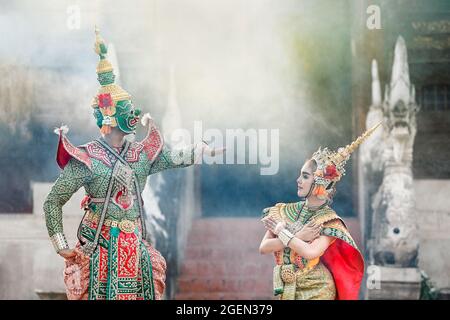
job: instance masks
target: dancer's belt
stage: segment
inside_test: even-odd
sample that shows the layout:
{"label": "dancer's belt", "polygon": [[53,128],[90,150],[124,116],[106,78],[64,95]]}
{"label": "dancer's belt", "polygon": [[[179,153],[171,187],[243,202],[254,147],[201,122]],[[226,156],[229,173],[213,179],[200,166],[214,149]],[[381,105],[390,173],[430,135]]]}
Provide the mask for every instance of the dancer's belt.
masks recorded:
{"label": "dancer's belt", "polygon": [[[109,227],[117,227],[122,231],[125,233],[133,233],[138,225],[138,222],[139,218],[134,219],[136,220],[122,219],[118,220],[107,218],[106,220],[105,218],[103,225]],[[91,211],[89,211],[84,219],[88,222],[94,223],[98,223],[100,218],[99,216],[95,214]]]}
{"label": "dancer's belt", "polygon": [[[107,200],[104,198],[94,198],[90,197],[89,200],[90,198],[90,202],[97,203],[103,203]],[[134,195],[132,196],[133,200],[137,200],[138,199],[137,195]]]}
{"label": "dancer's belt", "polygon": [[313,269],[317,265],[308,266],[300,269],[294,264],[284,264],[282,265],[276,265],[273,271],[273,275],[274,295],[277,295],[281,294],[281,300],[295,300],[296,286],[297,278]]}

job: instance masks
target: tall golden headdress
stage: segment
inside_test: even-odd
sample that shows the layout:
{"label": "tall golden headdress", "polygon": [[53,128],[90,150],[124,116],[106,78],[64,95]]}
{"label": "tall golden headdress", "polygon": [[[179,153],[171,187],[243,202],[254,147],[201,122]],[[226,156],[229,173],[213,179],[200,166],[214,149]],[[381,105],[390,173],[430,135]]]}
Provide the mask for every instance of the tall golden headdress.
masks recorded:
{"label": "tall golden headdress", "polygon": [[96,39],[94,47],[95,52],[98,54],[100,59],[97,66],[96,71],[98,76],[98,80],[101,86],[98,91],[98,94],[93,98],[92,105],[93,109],[98,107],[104,118],[101,130],[102,133],[106,134],[110,132],[111,128],[118,125],[114,116],[116,112],[116,102],[123,100],[131,100],[131,95],[118,85],[114,83],[115,77],[112,65],[106,57],[107,53],[107,47],[104,41],[101,37],[98,29],[96,26],[95,31]]}
{"label": "tall golden headdress", "polygon": [[340,180],[343,175],[345,175],[345,166],[351,155],[358,147],[362,143],[380,126],[382,122],[380,122],[365,132],[349,145],[338,149],[335,153],[327,148],[319,148],[311,157],[317,164],[317,168],[314,173],[315,191],[314,191],[317,196],[324,199],[328,197],[333,190],[334,184]]}

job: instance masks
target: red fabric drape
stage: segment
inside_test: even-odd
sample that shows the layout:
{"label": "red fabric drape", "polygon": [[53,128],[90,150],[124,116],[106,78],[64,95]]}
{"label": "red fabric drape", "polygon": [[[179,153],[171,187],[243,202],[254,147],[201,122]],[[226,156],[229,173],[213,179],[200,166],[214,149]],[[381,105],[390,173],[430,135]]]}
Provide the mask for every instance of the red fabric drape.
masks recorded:
{"label": "red fabric drape", "polygon": [[364,272],[364,260],[359,251],[344,241],[337,238],[328,248],[321,258],[322,261],[332,274],[335,282],[336,290],[336,300],[354,300],[358,299],[360,287]]}
{"label": "red fabric drape", "polygon": [[61,134],[59,137],[59,141],[57,150],[57,154],[56,159],[57,163],[62,170],[67,164],[72,156],[70,155],[64,147],[64,145],[62,140],[63,138]]}

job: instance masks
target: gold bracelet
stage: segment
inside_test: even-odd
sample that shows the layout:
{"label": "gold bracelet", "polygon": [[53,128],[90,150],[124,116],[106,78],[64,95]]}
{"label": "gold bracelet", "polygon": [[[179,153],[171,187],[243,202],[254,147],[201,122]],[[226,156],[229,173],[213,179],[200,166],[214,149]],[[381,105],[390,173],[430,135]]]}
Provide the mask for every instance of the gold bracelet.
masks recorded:
{"label": "gold bracelet", "polygon": [[57,233],[50,237],[50,238],[53,245],[57,253],[58,253],[62,250],[67,249],[69,249],[69,246],[66,239],[64,234],[62,233]]}
{"label": "gold bracelet", "polygon": [[286,247],[287,247],[289,243],[292,239],[294,236],[291,232],[286,229],[284,229],[279,232],[278,237]]}

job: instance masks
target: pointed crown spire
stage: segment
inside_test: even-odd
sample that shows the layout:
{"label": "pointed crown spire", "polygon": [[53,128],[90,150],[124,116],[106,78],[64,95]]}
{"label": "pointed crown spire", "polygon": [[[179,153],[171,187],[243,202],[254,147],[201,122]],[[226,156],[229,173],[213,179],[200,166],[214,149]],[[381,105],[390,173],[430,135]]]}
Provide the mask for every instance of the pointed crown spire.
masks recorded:
{"label": "pointed crown spire", "polygon": [[314,181],[318,188],[316,188],[320,194],[326,199],[333,190],[331,187],[345,175],[345,166],[351,155],[382,123],[382,121],[365,132],[350,144],[344,147],[339,148],[337,152],[333,152],[327,148],[320,148],[313,154],[311,159],[315,160],[317,167],[316,171],[314,173]]}

